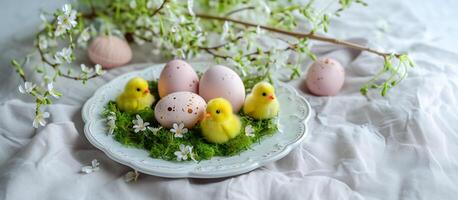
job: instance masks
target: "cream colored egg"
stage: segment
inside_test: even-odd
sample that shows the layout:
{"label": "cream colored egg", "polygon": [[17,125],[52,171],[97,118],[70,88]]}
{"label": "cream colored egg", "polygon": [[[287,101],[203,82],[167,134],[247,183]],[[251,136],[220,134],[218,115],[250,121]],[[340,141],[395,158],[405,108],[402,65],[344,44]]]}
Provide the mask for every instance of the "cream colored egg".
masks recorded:
{"label": "cream colored egg", "polygon": [[127,42],[118,37],[112,36],[99,36],[94,39],[91,43],[88,49],[88,55],[90,59],[93,63],[102,65],[103,68],[112,68],[116,67],[121,66],[129,62],[132,58],[132,51],[130,47]]}
{"label": "cream colored egg", "polygon": [[194,93],[190,92],[176,92],[168,95],[164,97],[156,104],[155,109],[155,118],[163,127],[168,128],[172,128],[173,124],[176,123],[178,124],[183,123],[186,128],[191,128],[196,125],[203,116],[204,116],[206,108],[206,104],[205,100],[198,95]]}
{"label": "cream colored egg", "polygon": [[245,98],[245,88],[243,83],[241,79],[234,71],[227,67],[221,65],[217,65],[208,69],[203,75],[200,81],[199,86],[199,95],[207,101],[207,102],[212,99],[221,97],[227,99],[232,105],[234,113],[236,113],[240,110],[243,105]]}
{"label": "cream colored egg", "polygon": [[176,59],[168,62],[162,71],[158,83],[158,91],[161,98],[169,94],[176,92],[183,91],[187,91],[195,93],[198,93],[198,88],[199,80],[197,75],[193,68],[185,61]]}

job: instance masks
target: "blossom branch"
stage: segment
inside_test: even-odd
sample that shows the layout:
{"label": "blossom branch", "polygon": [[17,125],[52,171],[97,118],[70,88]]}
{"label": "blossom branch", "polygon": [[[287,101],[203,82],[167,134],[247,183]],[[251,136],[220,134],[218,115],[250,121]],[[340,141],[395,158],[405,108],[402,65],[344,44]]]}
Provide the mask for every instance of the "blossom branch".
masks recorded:
{"label": "blossom branch", "polygon": [[262,29],[281,34],[289,36],[300,39],[307,38],[313,40],[322,41],[344,46],[363,51],[366,51],[384,57],[388,56],[393,55],[398,58],[403,54],[389,53],[383,52],[367,47],[354,43],[333,38],[317,35],[313,32],[305,33],[296,32],[284,30],[271,27],[243,21],[226,17],[215,16],[204,14],[199,13],[195,15],[200,18],[205,19],[223,21],[227,21],[231,22],[245,26],[252,27],[259,27]]}

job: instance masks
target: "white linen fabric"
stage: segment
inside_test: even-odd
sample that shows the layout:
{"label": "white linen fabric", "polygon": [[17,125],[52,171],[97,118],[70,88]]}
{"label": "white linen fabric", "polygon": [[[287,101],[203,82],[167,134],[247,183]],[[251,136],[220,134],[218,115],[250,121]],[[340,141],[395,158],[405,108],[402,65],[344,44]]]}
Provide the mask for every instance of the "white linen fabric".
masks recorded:
{"label": "white linen fabric", "polygon": [[[316,97],[302,92],[312,105],[313,115],[308,125],[310,129],[306,141],[284,158],[248,173],[233,177],[217,179],[168,179],[141,174],[137,182],[124,182],[123,177],[130,169],[111,160],[101,152],[88,143],[84,136],[80,110],[85,101],[100,86],[122,73],[141,68],[141,65],[110,70],[104,77],[89,81],[84,87],[79,83],[61,79],[57,87],[65,96],[46,108],[51,114],[48,125],[37,129],[32,128],[34,106],[30,99],[18,93],[17,87],[21,82],[8,65],[10,58],[23,56],[31,47],[31,32],[38,23],[38,9],[53,10],[64,3],[56,0],[47,2],[18,0],[2,3],[0,15],[2,28],[0,32],[1,41],[0,106],[0,199],[243,199],[456,199],[458,195],[458,106],[458,29],[456,25],[458,1],[368,1],[370,7],[364,8],[356,5],[340,18],[333,18],[330,34],[344,39],[363,38],[369,46],[390,50],[407,51],[416,62],[416,66],[405,80],[384,98],[373,92],[366,97],[359,95],[359,87],[378,71],[382,59],[371,54],[356,52],[325,44],[317,44],[314,50],[318,55],[334,57],[346,67],[346,79],[342,91],[335,97]],[[90,165],[92,158],[101,161],[100,170],[90,174],[80,173],[82,166]],[[163,62],[156,58],[136,54],[133,62]],[[301,89],[300,79],[290,83]]]}

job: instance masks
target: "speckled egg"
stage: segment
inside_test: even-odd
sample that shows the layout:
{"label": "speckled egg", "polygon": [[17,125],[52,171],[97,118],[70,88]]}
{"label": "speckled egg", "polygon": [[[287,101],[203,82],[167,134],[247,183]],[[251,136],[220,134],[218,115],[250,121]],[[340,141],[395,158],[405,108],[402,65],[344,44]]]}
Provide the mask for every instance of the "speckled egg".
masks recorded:
{"label": "speckled egg", "polygon": [[132,58],[132,51],[130,47],[126,41],[118,37],[112,36],[99,36],[92,41],[88,49],[88,55],[90,59],[93,63],[102,65],[103,68],[112,68],[116,67],[121,66],[129,62]]}
{"label": "speckled egg", "polygon": [[316,95],[321,96],[332,96],[337,94],[342,87],[344,82],[345,73],[344,69],[341,64],[337,61],[333,59],[329,58],[322,58],[313,63],[309,68],[307,76],[305,80],[306,85],[310,92]]}
{"label": "speckled egg", "polygon": [[182,60],[173,60],[168,62],[162,71],[158,83],[158,91],[161,98],[169,94],[176,92],[183,91],[187,91],[195,93],[198,93],[199,78],[193,68],[186,62]]}
{"label": "speckled egg", "polygon": [[243,83],[241,79],[234,71],[227,67],[221,65],[217,65],[208,69],[203,75],[200,81],[199,88],[199,95],[207,101],[207,102],[212,99],[221,97],[226,99],[231,102],[234,112],[237,113],[243,105],[245,98],[245,88]]}
{"label": "speckled egg", "polygon": [[191,128],[196,125],[199,121],[205,114],[206,104],[205,100],[197,94],[190,92],[176,92],[168,95],[160,99],[160,101],[156,104],[155,109],[155,118],[163,127],[167,128],[171,128],[174,122],[178,124],[183,123],[186,128]]}

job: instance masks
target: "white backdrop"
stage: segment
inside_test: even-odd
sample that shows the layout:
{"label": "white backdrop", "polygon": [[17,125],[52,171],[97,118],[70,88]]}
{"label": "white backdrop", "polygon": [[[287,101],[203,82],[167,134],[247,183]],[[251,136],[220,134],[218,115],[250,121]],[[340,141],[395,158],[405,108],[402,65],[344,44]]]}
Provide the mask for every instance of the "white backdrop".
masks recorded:
{"label": "white backdrop", "polygon": [[[34,106],[29,99],[18,93],[17,86],[21,83],[9,65],[10,58],[23,56],[32,46],[32,34],[39,22],[38,9],[52,10],[63,5],[65,1],[2,1],[0,7],[0,62],[1,66],[0,81],[0,199],[221,199],[432,199],[455,199],[458,194],[458,94],[458,37],[457,18],[458,2],[450,0],[438,1],[368,1],[369,8],[353,7],[340,18],[333,19],[330,34],[342,38],[363,38],[372,47],[409,52],[417,65],[404,82],[390,92],[386,99],[374,93],[367,98],[358,94],[359,86],[379,69],[381,62],[380,58],[366,53],[359,54],[330,46],[320,46],[315,49],[318,54],[336,57],[346,66],[346,78],[343,90],[336,97],[319,97],[303,94],[311,103],[314,111],[309,124],[311,130],[307,139],[301,146],[279,161],[243,175],[227,178],[209,180],[193,179],[166,179],[142,174],[136,183],[124,183],[123,176],[130,169],[112,161],[89,144],[83,135],[80,108],[95,89],[120,74],[133,70],[139,66],[113,70],[103,77],[89,82],[86,87],[68,80],[62,80],[57,89],[66,95],[46,110],[52,114],[49,126],[35,130],[31,126]],[[86,175],[79,173],[83,165],[87,165],[94,157],[101,162],[101,171]],[[133,62],[162,62],[156,58],[137,54]],[[290,84],[298,85],[297,81]]]}

